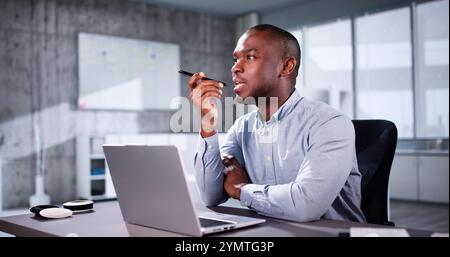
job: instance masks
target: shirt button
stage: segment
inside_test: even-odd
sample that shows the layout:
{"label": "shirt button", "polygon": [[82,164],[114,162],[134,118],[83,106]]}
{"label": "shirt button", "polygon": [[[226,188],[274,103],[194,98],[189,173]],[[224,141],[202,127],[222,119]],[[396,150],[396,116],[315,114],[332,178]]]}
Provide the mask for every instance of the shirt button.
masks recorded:
{"label": "shirt button", "polygon": [[212,149],[212,145],[210,145],[209,144],[208,149]]}
{"label": "shirt button", "polygon": [[272,157],[268,156],[265,158],[269,161],[272,159],[270,158]]}

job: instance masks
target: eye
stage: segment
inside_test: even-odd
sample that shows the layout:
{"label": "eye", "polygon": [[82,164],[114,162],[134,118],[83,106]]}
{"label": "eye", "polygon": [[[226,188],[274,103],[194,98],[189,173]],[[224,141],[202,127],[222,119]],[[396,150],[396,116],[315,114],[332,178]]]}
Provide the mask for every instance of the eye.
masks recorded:
{"label": "eye", "polygon": [[236,63],[237,62],[237,58],[233,58],[233,63]]}
{"label": "eye", "polygon": [[252,55],[248,55],[247,58],[249,60],[254,60],[255,58],[256,57]]}

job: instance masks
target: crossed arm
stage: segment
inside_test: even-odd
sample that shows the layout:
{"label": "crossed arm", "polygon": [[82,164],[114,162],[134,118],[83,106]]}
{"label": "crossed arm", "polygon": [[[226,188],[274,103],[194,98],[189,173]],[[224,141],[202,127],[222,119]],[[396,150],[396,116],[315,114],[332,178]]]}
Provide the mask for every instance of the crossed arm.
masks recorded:
{"label": "crossed arm", "polygon": [[[273,185],[265,184],[253,184],[242,166],[243,160],[239,153],[233,154],[233,149],[227,149],[235,158],[221,160],[220,155],[217,136],[205,139],[205,151],[198,152],[195,159],[196,176],[202,197],[206,204],[210,206],[219,204],[225,201],[230,197],[240,200],[241,204],[246,206],[263,215],[298,221],[309,221],[319,219],[329,209],[343,187],[353,167],[354,134],[342,131],[350,128],[349,126],[337,132],[334,122],[330,122],[322,127],[317,133],[326,133],[326,137],[312,135],[310,148],[301,164],[296,178],[291,183]],[[224,170],[227,166],[231,167],[225,176]],[[240,150],[236,146],[235,151]]]}

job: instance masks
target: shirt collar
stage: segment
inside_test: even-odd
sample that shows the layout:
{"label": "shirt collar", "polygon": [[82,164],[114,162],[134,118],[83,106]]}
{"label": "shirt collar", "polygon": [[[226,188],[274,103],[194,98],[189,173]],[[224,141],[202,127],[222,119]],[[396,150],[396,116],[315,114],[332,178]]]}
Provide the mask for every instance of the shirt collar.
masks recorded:
{"label": "shirt collar", "polygon": [[[280,121],[285,117],[292,112],[296,105],[296,104],[301,98],[300,94],[299,94],[297,89],[294,89],[293,93],[290,96],[277,111],[273,114],[271,118],[268,122],[276,121]],[[259,120],[265,122],[259,110],[258,109],[257,113]]]}

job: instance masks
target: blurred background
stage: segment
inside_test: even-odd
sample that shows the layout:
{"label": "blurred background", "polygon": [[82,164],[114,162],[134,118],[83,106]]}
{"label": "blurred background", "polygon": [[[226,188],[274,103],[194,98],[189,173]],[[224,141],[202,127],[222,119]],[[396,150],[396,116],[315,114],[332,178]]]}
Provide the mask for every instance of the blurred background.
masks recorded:
{"label": "blurred background", "polygon": [[[30,206],[40,203],[58,204],[80,198],[99,200],[114,199],[115,194],[101,147],[105,143],[175,144],[180,148],[193,195],[198,198],[192,174],[198,126],[194,111],[189,107],[181,111],[190,118],[187,129],[174,132],[169,124],[181,106],[170,100],[178,96],[188,97],[187,77],[179,77],[178,68],[193,72],[204,71],[208,76],[231,84],[232,53],[238,38],[249,27],[262,23],[272,24],[292,32],[300,42],[302,49],[302,66],[296,85],[302,95],[331,105],[353,119],[388,119],[395,123],[399,132],[399,140],[390,178],[391,219],[396,225],[448,233],[449,171],[448,139],[449,131],[449,1],[373,0],[281,0],[275,1],[237,0],[0,0],[0,216],[27,212]],[[225,87],[224,96],[234,96],[232,87]],[[226,131],[232,124],[223,118],[222,130]],[[236,117],[251,110],[238,111],[235,107],[231,111]]]}

